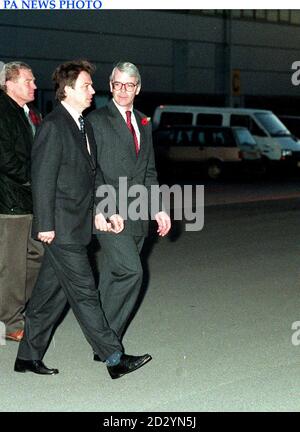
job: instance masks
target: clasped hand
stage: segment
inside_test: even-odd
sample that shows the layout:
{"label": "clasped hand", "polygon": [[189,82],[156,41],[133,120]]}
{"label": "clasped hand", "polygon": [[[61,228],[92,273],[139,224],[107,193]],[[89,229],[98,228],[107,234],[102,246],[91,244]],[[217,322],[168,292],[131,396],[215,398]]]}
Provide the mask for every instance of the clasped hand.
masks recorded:
{"label": "clasped hand", "polygon": [[108,218],[110,220],[108,221],[104,217],[102,213],[98,213],[95,217],[95,225],[96,229],[101,231],[108,232],[116,233],[117,234],[121,232],[124,228],[124,221],[122,217],[118,214],[115,214]]}

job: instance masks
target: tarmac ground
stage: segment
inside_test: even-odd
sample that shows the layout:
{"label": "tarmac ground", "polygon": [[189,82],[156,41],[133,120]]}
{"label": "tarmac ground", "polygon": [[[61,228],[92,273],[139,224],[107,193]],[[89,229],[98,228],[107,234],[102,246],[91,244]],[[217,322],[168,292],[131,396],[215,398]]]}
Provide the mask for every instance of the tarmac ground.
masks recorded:
{"label": "tarmac ground", "polygon": [[[300,193],[299,182],[294,180],[284,186],[280,182],[260,184],[259,193],[255,185],[233,185],[210,183],[205,190],[205,218],[203,230],[194,232],[183,231],[181,223],[175,223],[173,231],[168,238],[161,239],[151,236],[146,245],[143,254],[145,277],[143,300],[124,338],[127,353],[136,355],[149,352],[154,359],[138,371],[116,380],[111,380],[104,365],[92,360],[92,352],[70,310],[57,329],[44,359],[47,366],[59,368],[60,372],[57,376],[38,376],[31,373],[19,374],[12,371],[18,345],[7,340],[5,345],[0,345],[1,358],[0,387],[0,412],[243,412],[298,412],[300,408],[300,284],[299,280],[300,266]],[[98,257],[101,270],[101,253]]]}

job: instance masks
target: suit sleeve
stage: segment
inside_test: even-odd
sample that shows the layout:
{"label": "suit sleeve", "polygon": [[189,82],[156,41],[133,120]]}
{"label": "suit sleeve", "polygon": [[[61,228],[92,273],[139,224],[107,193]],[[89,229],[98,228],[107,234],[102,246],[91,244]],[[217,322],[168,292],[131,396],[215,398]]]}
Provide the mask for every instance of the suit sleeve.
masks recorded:
{"label": "suit sleeve", "polygon": [[149,139],[150,145],[149,156],[146,173],[145,178],[145,185],[148,189],[151,185],[158,185],[157,174],[155,163],[155,159],[153,145],[152,141],[152,137],[151,133]]}
{"label": "suit sleeve", "polygon": [[[155,164],[155,158],[152,137],[152,129],[149,124],[149,129],[150,131],[148,139],[149,139],[150,147],[146,173],[145,178],[145,185],[148,190],[148,197],[151,197],[151,186],[155,186],[159,187],[157,176],[157,172]],[[159,211],[167,211],[163,205],[162,196],[160,192],[158,198],[158,203],[157,203]],[[158,213],[152,209],[157,209],[156,206],[151,206],[151,202],[149,198],[149,213],[153,220],[156,213]]]}
{"label": "suit sleeve", "polygon": [[44,122],[38,131],[35,138],[32,150],[32,186],[33,202],[34,216],[38,232],[42,232],[55,230],[55,206],[56,188],[62,156],[62,145],[56,125],[51,122]]}

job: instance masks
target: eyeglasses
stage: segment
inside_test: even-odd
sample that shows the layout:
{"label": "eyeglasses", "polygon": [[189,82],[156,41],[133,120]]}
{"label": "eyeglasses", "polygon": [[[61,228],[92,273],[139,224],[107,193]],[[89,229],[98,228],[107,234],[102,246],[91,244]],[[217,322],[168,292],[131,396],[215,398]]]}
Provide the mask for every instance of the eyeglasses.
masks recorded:
{"label": "eyeglasses", "polygon": [[118,91],[123,89],[123,86],[127,92],[133,92],[135,88],[138,84],[130,83],[112,82],[113,89]]}

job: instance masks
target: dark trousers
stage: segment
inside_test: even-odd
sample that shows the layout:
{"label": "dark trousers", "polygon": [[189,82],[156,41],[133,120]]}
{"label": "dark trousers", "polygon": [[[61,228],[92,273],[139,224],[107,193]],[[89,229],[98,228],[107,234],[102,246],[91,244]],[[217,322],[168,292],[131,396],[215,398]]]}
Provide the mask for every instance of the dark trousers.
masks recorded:
{"label": "dark trousers", "polygon": [[85,246],[71,245],[58,245],[54,243],[45,247],[45,253],[40,273],[27,309],[25,324],[25,332],[24,337],[19,346],[18,357],[26,360],[38,360],[43,358],[54,327],[68,302],[88,342],[103,361],[115,351],[122,351],[122,347],[116,335],[109,327],[102,310]]}
{"label": "dark trousers", "polygon": [[144,237],[124,234],[101,233],[97,236],[101,246],[101,249],[104,255],[103,260],[103,264],[100,269],[100,276],[99,289],[103,311],[110,326],[120,338],[122,337],[135,306],[140,290],[143,276],[143,272],[140,258],[140,254],[144,241]]}

